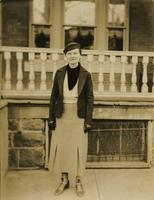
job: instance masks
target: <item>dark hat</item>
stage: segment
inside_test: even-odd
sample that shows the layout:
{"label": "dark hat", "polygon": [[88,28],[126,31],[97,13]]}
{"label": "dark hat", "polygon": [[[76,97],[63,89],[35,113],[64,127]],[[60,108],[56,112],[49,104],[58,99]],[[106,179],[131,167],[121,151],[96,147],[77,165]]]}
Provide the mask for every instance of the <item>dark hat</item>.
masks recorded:
{"label": "dark hat", "polygon": [[81,48],[79,43],[75,42],[71,42],[67,44],[66,45],[63,51],[65,55],[68,51],[70,51],[75,49],[79,49],[80,51],[80,47]]}

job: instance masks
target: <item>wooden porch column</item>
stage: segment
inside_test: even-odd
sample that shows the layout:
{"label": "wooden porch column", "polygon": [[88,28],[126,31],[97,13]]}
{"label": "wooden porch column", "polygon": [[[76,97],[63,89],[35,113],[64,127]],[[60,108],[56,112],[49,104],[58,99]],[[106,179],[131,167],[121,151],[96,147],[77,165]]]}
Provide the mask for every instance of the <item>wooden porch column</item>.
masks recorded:
{"label": "wooden porch column", "polygon": [[52,18],[51,20],[52,22],[52,27],[51,42],[51,46],[54,48],[63,48],[63,40],[64,42],[63,35],[63,15],[64,17],[63,12],[64,14],[63,8],[63,4],[64,6],[63,0],[54,0],[53,3],[53,13],[51,14]]}
{"label": "wooden porch column", "polygon": [[105,39],[106,37],[106,23],[105,25],[106,17],[106,2],[108,1],[104,0],[99,0],[97,1],[96,2],[96,49],[101,50],[105,50],[107,47],[107,43]]}
{"label": "wooden porch column", "polygon": [[2,44],[2,1],[0,1],[0,14],[1,12],[0,17],[0,47]]}
{"label": "wooden porch column", "polygon": [[[2,54],[0,54],[0,98],[1,100],[1,96],[2,84]],[[0,47],[2,44],[2,14],[0,14]],[[2,13],[2,3],[0,0],[0,13]]]}

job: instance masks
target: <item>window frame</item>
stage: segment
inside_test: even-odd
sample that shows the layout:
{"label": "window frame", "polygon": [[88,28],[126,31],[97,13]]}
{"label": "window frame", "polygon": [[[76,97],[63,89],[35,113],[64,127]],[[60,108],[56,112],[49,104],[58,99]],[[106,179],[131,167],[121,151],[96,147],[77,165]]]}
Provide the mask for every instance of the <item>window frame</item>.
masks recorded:
{"label": "window frame", "polygon": [[129,49],[129,45],[128,47],[129,41],[129,33],[128,35],[129,31],[129,0],[124,0],[125,8],[125,19],[124,19],[125,21],[124,26],[116,26],[108,25],[108,8],[109,0],[105,0],[107,1],[106,8],[106,50],[107,50],[111,51],[108,48],[109,31],[109,29],[113,29],[117,30],[115,29],[123,30],[123,50],[121,51],[125,51]]}
{"label": "window frame", "polygon": [[96,22],[96,7],[97,3],[96,5],[97,0],[95,0],[95,24],[93,25],[88,25],[90,24],[86,25],[72,24],[65,24],[65,9],[64,11],[65,7],[65,0],[61,0],[63,1],[63,22],[62,27],[63,31],[62,35],[63,33],[63,47],[65,44],[65,27],[70,27],[68,26],[72,27],[70,26],[75,27],[79,27],[83,28],[81,27],[88,28],[93,28],[94,30],[94,36],[93,49],[90,50],[95,50],[96,48],[96,35],[95,37],[96,33],[96,27],[97,29]]}
{"label": "window frame", "polygon": [[[50,6],[50,10],[49,23],[34,23],[33,20],[33,0],[31,1],[29,1],[29,8],[30,12],[29,19],[30,17],[29,24],[29,46],[31,47],[38,48],[40,47],[35,47],[35,42],[34,31],[34,27],[35,25],[38,26],[36,25],[40,26],[38,25],[42,26],[40,25],[44,26],[49,27],[50,31],[49,29],[50,35],[50,39],[52,34],[52,20],[51,22],[52,16],[52,1],[51,4],[48,6]],[[51,47],[51,38],[50,41],[49,48]]]}

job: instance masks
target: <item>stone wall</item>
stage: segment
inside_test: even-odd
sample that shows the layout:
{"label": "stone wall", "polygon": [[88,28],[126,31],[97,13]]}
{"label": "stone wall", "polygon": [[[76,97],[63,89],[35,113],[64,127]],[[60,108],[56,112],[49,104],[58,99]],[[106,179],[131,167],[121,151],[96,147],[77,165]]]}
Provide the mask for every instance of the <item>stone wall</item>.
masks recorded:
{"label": "stone wall", "polygon": [[44,115],[43,112],[41,118],[38,111],[35,107],[28,106],[24,104],[20,105],[9,105],[9,167],[12,168],[40,168],[44,167],[45,161],[45,122]]}
{"label": "stone wall", "polygon": [[5,192],[6,177],[8,169],[8,115],[7,102],[4,101],[0,99],[0,199],[4,199],[4,195],[6,191]]}
{"label": "stone wall", "polygon": [[[18,103],[10,103],[8,107],[9,129],[9,169],[29,169],[44,168],[45,166],[46,152],[45,148],[46,144],[45,123],[48,118],[48,113],[49,109],[48,106],[48,102],[41,103],[37,102],[30,102],[25,100]],[[97,104],[97,101],[96,101],[93,117],[96,120],[112,120],[138,120],[153,121],[153,127],[150,134],[151,142],[149,140],[149,145],[152,144],[152,148],[148,148],[148,152],[152,157],[152,164],[154,164],[154,108],[152,104],[143,102],[143,106],[141,102],[136,103],[124,102],[120,106],[120,102],[106,102],[100,101],[103,103]],[[93,141],[88,145],[92,145]],[[98,139],[94,137],[95,140]],[[120,167],[120,161],[119,164]],[[133,167],[133,161],[132,164]]]}

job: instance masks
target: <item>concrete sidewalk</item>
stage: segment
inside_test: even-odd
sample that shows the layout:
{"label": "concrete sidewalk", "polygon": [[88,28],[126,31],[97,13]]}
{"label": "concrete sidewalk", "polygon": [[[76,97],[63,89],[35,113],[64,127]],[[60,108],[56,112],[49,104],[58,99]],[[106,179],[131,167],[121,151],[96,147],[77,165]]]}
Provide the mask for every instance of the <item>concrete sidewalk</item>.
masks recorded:
{"label": "concrete sidewalk", "polygon": [[34,170],[36,171],[10,171],[7,176],[6,193],[5,200],[76,200],[80,199],[89,200],[154,200],[154,168],[149,169],[110,169],[90,170],[86,170],[86,175],[83,181],[85,189],[85,195],[81,198],[76,196],[74,187],[72,187],[64,192],[63,194],[57,197],[53,195],[58,182],[57,178],[53,176],[52,177],[48,171]]}

